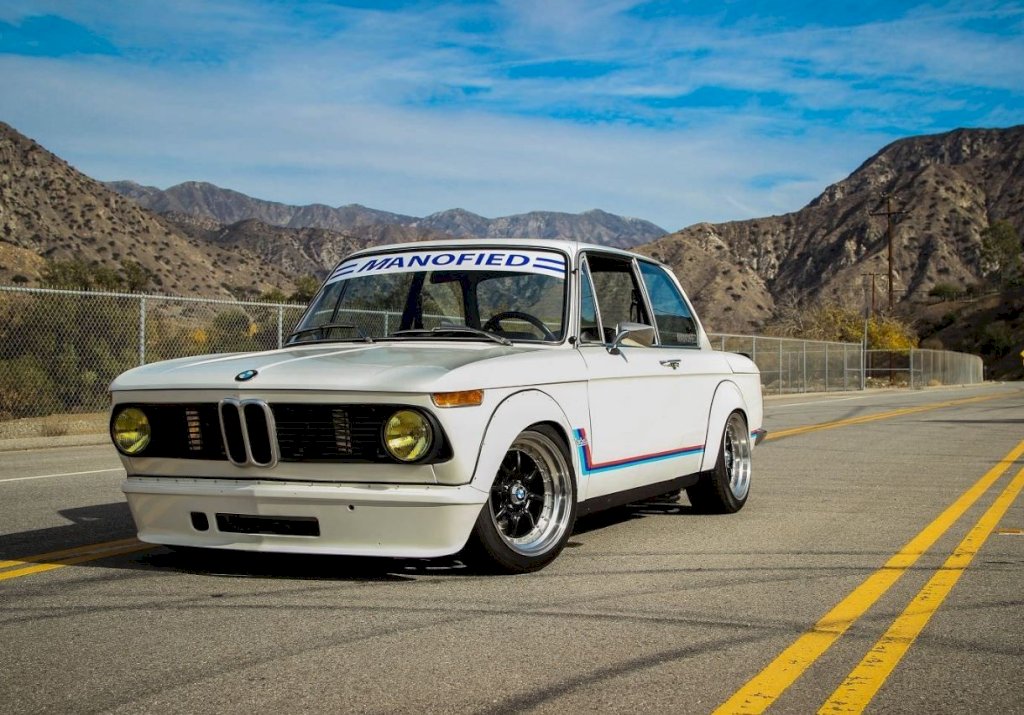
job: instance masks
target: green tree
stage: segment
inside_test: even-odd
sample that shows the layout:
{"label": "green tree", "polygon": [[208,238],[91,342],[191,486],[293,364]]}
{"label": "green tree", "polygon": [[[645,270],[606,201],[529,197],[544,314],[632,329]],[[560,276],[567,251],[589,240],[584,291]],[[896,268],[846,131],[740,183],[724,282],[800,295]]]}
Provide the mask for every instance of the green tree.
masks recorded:
{"label": "green tree", "polygon": [[288,299],[284,292],[277,288],[273,288],[273,289],[265,291],[260,295],[260,301],[272,303],[285,303]]}
{"label": "green tree", "polygon": [[123,288],[121,276],[113,269],[102,265],[94,264],[89,267],[92,283],[97,288],[108,291],[118,291]]}
{"label": "green tree", "polygon": [[955,285],[950,283],[941,282],[935,284],[932,289],[928,292],[928,296],[937,298],[942,301],[946,301],[955,300],[963,291]]}
{"label": "green tree", "polygon": [[145,292],[148,288],[153,276],[152,272],[135,261],[128,260],[121,263],[121,272],[125,290],[135,293]]}
{"label": "green tree", "polygon": [[1019,281],[1024,273],[1024,261],[1022,261],[1022,244],[1015,228],[1009,221],[1002,220],[994,222],[981,233],[982,243],[981,256],[983,273],[994,277],[999,285],[1007,286]]}
{"label": "green tree", "polygon": [[308,303],[315,295],[319,289],[320,282],[314,275],[307,275],[297,279],[295,291],[289,298],[290,302]]}
{"label": "green tree", "polygon": [[93,272],[90,266],[81,260],[49,260],[41,272],[41,282],[48,287],[88,290],[94,286],[94,279]]}

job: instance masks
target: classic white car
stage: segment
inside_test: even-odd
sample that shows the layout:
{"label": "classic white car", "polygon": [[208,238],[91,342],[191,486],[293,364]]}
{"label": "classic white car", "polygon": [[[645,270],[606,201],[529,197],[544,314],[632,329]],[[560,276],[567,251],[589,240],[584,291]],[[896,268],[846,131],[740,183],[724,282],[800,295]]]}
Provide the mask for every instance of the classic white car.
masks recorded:
{"label": "classic white car", "polygon": [[283,348],[266,352],[192,357],[147,365],[125,372],[112,383],[111,435],[128,473],[123,487],[142,541],[170,546],[397,557],[434,557],[453,554],[496,571],[523,572],[542,568],[561,552],[579,515],[684,489],[696,510],[735,513],[749,498],[752,448],[764,436],[758,368],[745,356],[714,351],[681,288],[667,267],[646,257],[605,247],[558,241],[526,240],[497,242],[428,242],[375,248],[354,253],[331,273]]}

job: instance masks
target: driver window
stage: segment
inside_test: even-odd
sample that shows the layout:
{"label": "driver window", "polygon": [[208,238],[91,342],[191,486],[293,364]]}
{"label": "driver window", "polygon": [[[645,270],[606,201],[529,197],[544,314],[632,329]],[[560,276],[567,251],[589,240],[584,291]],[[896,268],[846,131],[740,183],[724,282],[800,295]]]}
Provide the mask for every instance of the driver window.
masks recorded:
{"label": "driver window", "polygon": [[614,340],[616,325],[627,322],[642,323],[648,325],[653,325],[647,312],[640,287],[632,270],[632,261],[627,258],[592,254],[587,257],[598,309],[603,327],[603,342],[609,343]]}
{"label": "driver window", "polygon": [[640,268],[648,293],[656,320],[661,344],[666,346],[681,347],[699,347],[699,341],[696,324],[684,299],[670,277],[662,267],[641,261]]}

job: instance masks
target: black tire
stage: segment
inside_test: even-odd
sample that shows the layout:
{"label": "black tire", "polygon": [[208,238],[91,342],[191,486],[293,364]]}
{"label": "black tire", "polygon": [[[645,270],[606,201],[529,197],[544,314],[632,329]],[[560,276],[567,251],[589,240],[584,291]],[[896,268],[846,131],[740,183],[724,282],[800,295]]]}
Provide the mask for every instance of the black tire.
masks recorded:
{"label": "black tire", "polygon": [[482,570],[497,573],[525,573],[541,569],[557,557],[564,547],[573,529],[577,508],[576,482],[571,460],[564,441],[556,430],[546,425],[535,425],[525,430],[513,441],[500,466],[487,501],[482,508],[463,556],[468,563]]}
{"label": "black tire", "polygon": [[746,419],[740,411],[734,411],[727,420],[724,429],[718,456],[714,469],[701,475],[699,483],[687,489],[687,495],[694,509],[700,513],[717,514],[734,513],[742,509],[748,499],[752,473],[751,440]]}

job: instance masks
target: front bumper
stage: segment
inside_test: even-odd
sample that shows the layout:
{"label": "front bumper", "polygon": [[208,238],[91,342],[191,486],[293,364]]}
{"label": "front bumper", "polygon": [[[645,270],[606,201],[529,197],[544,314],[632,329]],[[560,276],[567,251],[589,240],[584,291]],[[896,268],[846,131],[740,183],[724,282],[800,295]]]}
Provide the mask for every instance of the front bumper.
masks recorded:
{"label": "front bumper", "polygon": [[[121,484],[138,530],[139,539],[147,543],[255,551],[423,558],[454,554],[463,548],[488,495],[470,486],[299,483],[203,478],[130,477]],[[318,535],[295,535],[274,527],[275,517],[317,524]],[[267,524],[269,533],[240,533],[228,524],[241,522]]]}

